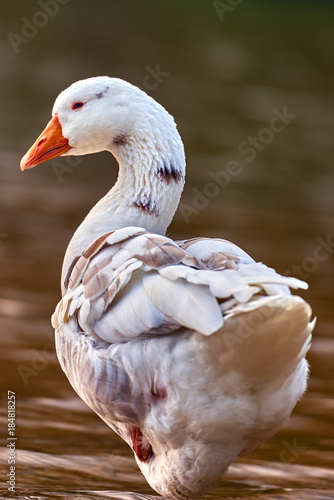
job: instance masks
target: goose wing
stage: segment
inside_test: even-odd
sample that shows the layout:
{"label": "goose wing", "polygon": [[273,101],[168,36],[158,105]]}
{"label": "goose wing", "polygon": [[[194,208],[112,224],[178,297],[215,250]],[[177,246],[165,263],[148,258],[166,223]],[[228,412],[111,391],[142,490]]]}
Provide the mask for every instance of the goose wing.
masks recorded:
{"label": "goose wing", "polygon": [[[65,292],[52,318],[53,325],[56,330],[57,351],[62,366],[77,393],[109,424],[115,429],[115,422],[125,422],[135,425],[140,425],[158,391],[154,386],[154,375],[145,364],[145,339],[164,338],[173,339],[178,332],[186,330],[198,332],[204,336],[209,336],[223,326],[225,318],[236,310],[265,295],[280,295],[289,294],[289,287],[306,288],[305,284],[298,280],[281,276],[262,264],[256,263],[238,247],[224,240],[201,238],[176,242],[167,237],[150,233],[139,227],[128,227],[104,234],[95,240],[71,265],[65,279]],[[127,349],[128,363],[119,353]]]}

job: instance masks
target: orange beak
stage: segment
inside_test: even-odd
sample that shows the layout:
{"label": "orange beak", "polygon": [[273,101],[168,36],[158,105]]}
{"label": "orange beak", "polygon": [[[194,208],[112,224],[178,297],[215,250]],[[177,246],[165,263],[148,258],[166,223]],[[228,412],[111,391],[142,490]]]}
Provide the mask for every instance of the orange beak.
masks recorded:
{"label": "orange beak", "polygon": [[42,133],[37,139],[33,145],[23,157],[20,163],[20,167],[22,171],[26,169],[32,168],[46,160],[48,160],[59,156],[72,149],[67,140],[63,135],[61,126],[57,115],[54,115]]}

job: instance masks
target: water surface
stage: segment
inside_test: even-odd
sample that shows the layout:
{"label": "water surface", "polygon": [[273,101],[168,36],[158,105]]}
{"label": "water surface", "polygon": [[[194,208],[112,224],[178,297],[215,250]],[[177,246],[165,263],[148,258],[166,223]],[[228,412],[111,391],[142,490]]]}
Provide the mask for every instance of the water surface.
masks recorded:
{"label": "water surface", "polygon": [[[7,438],[7,390],[15,391],[17,404],[16,498],[29,499],[142,499],[157,498],[138,470],[130,449],[75,395],[60,368],[54,352],[53,333],[49,319],[59,298],[59,281],[63,253],[74,230],[91,207],[116,179],[116,163],[107,153],[86,157],[78,161],[58,160],[21,174],[18,161],[48,121],[54,97],[73,80],[102,73],[121,77],[145,88],[175,116],[186,147],[188,166],[187,182],[180,208],[168,232],[177,239],[195,235],[220,236],[236,242],[255,258],[279,270],[307,280],[311,288],[301,294],[312,306],[318,321],[309,358],[311,369],[309,389],[282,430],[252,454],[232,465],[227,473],[205,499],[284,499],[309,500],[334,498],[334,453],[333,282],[334,200],[333,141],[334,11],[330,2],[277,2],[241,4],[221,20],[211,2],[137,2],[73,1],[61,7],[58,13],[15,53],[8,40],[8,32],[22,33],[22,15],[30,19],[39,8],[37,3],[16,2],[2,6],[0,52],[1,56],[0,187],[0,248],[1,270],[0,303],[1,324],[0,351],[2,402],[1,409],[2,437]],[[267,129],[275,109],[282,113],[285,106],[292,117],[282,131],[274,135],[250,162],[241,144],[251,136],[269,138],[260,130]],[[230,160],[238,161],[241,170],[199,209],[186,218],[184,207],[194,208],[194,197],[204,193],[212,174],[221,175]],[[8,451],[4,440],[0,451],[3,497],[8,496],[6,482]],[[158,66],[164,75],[156,79],[146,77]]]}

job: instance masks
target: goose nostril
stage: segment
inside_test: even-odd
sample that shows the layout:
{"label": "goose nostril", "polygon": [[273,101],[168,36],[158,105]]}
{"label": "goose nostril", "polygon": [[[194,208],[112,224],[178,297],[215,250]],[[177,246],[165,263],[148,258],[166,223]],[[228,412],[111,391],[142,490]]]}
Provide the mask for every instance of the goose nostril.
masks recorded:
{"label": "goose nostril", "polygon": [[43,139],[40,139],[37,145],[39,148],[45,141],[46,143],[46,138],[41,138]]}

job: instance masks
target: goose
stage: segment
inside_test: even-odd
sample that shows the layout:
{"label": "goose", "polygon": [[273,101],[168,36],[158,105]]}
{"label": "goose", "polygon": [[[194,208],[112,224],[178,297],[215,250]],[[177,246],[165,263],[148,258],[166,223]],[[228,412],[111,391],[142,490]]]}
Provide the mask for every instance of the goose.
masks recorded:
{"label": "goose", "polygon": [[174,241],[165,234],[178,206],[185,179],[185,156],[183,144],[172,116],[159,104],[142,90],[123,80],[102,76],[77,81],[59,94],[54,103],[51,120],[21,161],[21,169],[25,170],[58,156],[90,154],[108,150],[119,163],[118,179],[111,190],[95,205],[75,232],[66,250],[61,277],[62,297],[52,317],[57,355],[62,368],[75,391],[133,450],[136,462],[151,487],[162,496],[172,499],[196,498],[206,493],[227,470],[230,463],[254,450],[282,427],[307,387],[308,373],[307,353],[315,320],[311,320],[311,308],[302,298],[291,294],[290,289],[307,289],[306,283],[294,278],[282,276],[262,263],[258,263],[237,245],[220,238],[195,237],[187,240]]}

